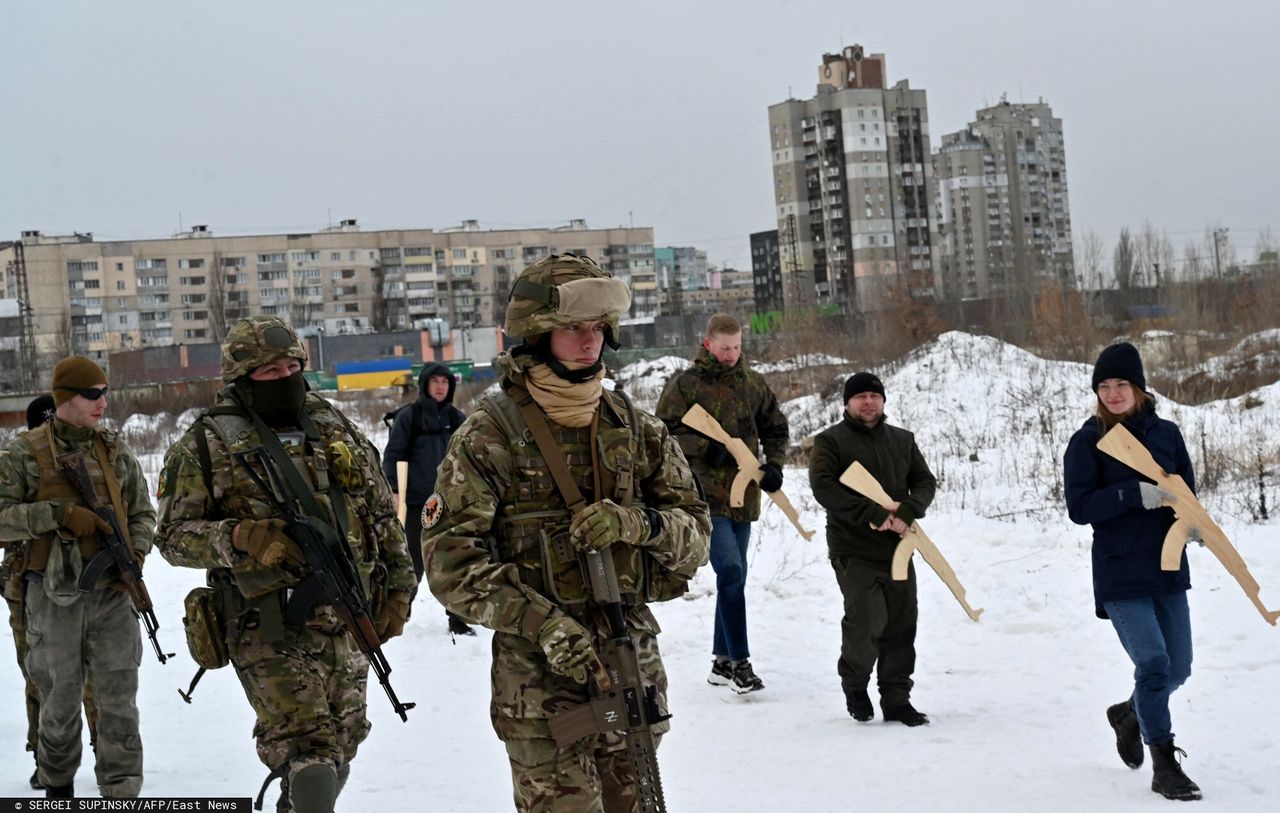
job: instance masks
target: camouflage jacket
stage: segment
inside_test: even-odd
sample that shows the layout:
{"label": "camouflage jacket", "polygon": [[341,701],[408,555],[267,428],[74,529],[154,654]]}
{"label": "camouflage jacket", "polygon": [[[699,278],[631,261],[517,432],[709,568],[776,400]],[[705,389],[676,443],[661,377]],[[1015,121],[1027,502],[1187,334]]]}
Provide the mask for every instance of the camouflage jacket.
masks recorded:
{"label": "camouflage jacket", "polygon": [[727,517],[735,521],[756,521],[760,511],[760,491],[756,483],[748,487],[742,508],[729,507],[729,490],[738,469],[731,456],[723,465],[711,468],[703,456],[712,441],[681,423],[681,418],[696,403],[715,418],[729,435],[740,439],[757,455],[762,442],[765,462],[783,466],[788,440],[788,422],[774,395],[761,375],[748,367],[744,356],[732,367],[725,367],[703,347],[690,367],[673,377],[663,391],[656,412],[675,436],[703,486],[713,515]]}
{"label": "camouflage jacket", "polygon": [[[158,493],[161,516],[155,539],[165,559],[174,565],[211,569],[229,569],[244,596],[252,598],[295,585],[306,575],[295,568],[266,567],[232,546],[232,531],[241,519],[265,519],[276,515],[272,504],[231,455],[261,447],[257,429],[249,419],[235,415],[219,415],[200,418],[167,452]],[[305,408],[320,436],[319,443],[286,444],[290,457],[307,476],[327,521],[337,530],[333,506],[327,493],[330,477],[339,483],[346,506],[347,541],[366,587],[375,599],[381,589],[411,591],[416,583],[402,527],[397,519],[389,489],[378,465],[376,449],[331,404],[315,394],[307,394]],[[324,627],[337,624],[332,608],[321,604],[310,626]],[[197,432],[204,432],[210,463],[207,480],[201,463]],[[233,396],[225,388],[218,396],[216,404],[237,404]]]}
{"label": "camouflage jacket", "polygon": [[[430,590],[451,610],[495,631],[491,716],[502,740],[549,737],[546,718],[557,710],[587,701],[587,687],[549,672],[536,629],[553,608],[568,613],[596,635],[608,628],[598,610],[560,594],[573,590],[573,574],[564,570],[566,562],[581,570],[568,538],[570,514],[524,422],[505,422],[498,413],[515,407],[505,393],[473,413],[455,434],[441,465],[436,490],[424,510],[423,553]],[[710,516],[682,452],[661,423],[651,415],[636,411],[639,437],[632,437],[625,411],[613,400],[602,402],[597,440],[601,464],[623,490],[629,485],[635,504],[659,514],[661,530],[652,545],[637,549],[624,543],[610,547],[623,593],[632,596],[627,616],[641,652],[641,669],[648,684],[658,687],[659,705],[665,708],[666,679],[657,650],[656,635],[660,629],[645,603],[682,592],[683,583],[708,559]],[[588,429],[571,429],[547,420],[573,476],[588,502],[595,500]],[[668,578],[682,585],[675,593],[655,596],[632,582],[638,562],[651,576]],[[511,365],[510,357],[499,356],[499,366]],[[505,425],[522,434],[510,437]]]}
{"label": "camouflage jacket", "polygon": [[[0,546],[9,547],[43,537],[49,538],[59,530],[65,511],[62,501],[36,499],[42,473],[28,440],[30,432],[14,438],[0,454]],[[80,451],[95,485],[101,480],[101,469],[94,450],[94,434],[102,437],[114,475],[119,484],[127,517],[120,517],[120,524],[127,529],[133,549],[144,555],[151,550],[156,514],[150,499],[148,486],[137,459],[111,429],[74,427],[55,417],[52,422],[53,434],[60,451]],[[97,487],[99,499],[110,506],[110,497],[105,488]],[[84,504],[77,496],[72,502]]]}

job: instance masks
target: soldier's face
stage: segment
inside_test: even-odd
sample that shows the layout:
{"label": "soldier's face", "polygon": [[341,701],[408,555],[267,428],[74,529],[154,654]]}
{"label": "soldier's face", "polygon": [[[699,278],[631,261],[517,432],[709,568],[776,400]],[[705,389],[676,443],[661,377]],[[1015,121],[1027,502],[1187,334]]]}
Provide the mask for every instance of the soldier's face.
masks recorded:
{"label": "soldier's face", "polygon": [[560,362],[575,362],[589,365],[593,364],[599,359],[603,345],[608,324],[601,320],[580,322],[566,327],[552,329],[550,336],[550,347],[553,356]]}
{"label": "soldier's face", "polygon": [[432,399],[438,402],[443,402],[448,394],[449,384],[449,380],[446,376],[440,375],[431,375],[428,380],[428,393]]}
{"label": "soldier's face", "polygon": [[70,425],[82,428],[95,428],[104,416],[107,404],[106,381],[95,388],[103,391],[100,397],[93,400],[77,394],[57,407],[56,413],[59,418]]}
{"label": "soldier's face", "polygon": [[732,334],[717,333],[703,339],[703,346],[717,361],[728,367],[734,366],[738,361],[741,355],[742,345],[742,334],[740,332]]}
{"label": "soldier's face", "polygon": [[883,417],[885,400],[879,393],[871,392],[864,392],[853,395],[846,404],[846,411],[853,418],[869,425],[874,424]]}
{"label": "soldier's face", "polygon": [[273,362],[259,366],[249,373],[250,379],[258,381],[269,381],[288,377],[300,371],[302,367],[300,360],[290,357],[283,357]]}

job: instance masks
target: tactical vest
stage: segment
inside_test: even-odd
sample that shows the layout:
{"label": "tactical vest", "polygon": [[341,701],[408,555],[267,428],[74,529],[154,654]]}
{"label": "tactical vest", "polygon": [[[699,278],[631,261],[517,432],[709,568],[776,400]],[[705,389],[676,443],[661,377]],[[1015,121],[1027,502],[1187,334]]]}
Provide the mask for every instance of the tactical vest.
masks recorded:
{"label": "tactical vest", "polygon": [[[365,504],[361,489],[344,490],[342,501],[345,509],[341,522],[336,522],[331,489],[343,489],[342,478],[350,468],[361,470],[368,466],[367,451],[349,434],[340,439],[308,436],[300,432],[277,433],[288,456],[288,461],[275,461],[277,466],[292,465],[311,487],[313,496],[324,512],[324,518],[341,536],[344,531],[367,595],[379,580],[374,571],[380,559],[371,509]],[[219,405],[201,414],[193,429],[206,490],[216,511],[206,519],[265,519],[276,515],[272,504],[234,458],[234,453],[252,451],[262,445],[253,422],[238,405],[228,403]],[[241,593],[252,600],[298,584],[298,577],[278,567],[265,567],[250,558],[229,571]],[[217,469],[213,465],[206,428],[215,435],[226,450],[219,458]],[[345,454],[355,455],[359,459],[342,461],[335,472],[336,443],[341,440]],[[264,482],[268,482],[267,472],[251,458],[249,464]],[[328,404],[308,402],[307,411],[312,417]],[[276,494],[277,498],[289,499],[289,495]]]}
{"label": "tactical vest", "polygon": [[[64,475],[58,470],[55,459],[62,449],[51,446],[52,426],[48,423],[20,435],[38,464],[39,481],[34,501],[50,501],[60,504],[73,504],[88,508],[84,501]],[[44,572],[53,543],[61,537],[54,531],[35,537],[27,543],[25,570]],[[93,444],[89,444],[81,453],[96,494],[104,501],[109,502],[109,492],[103,468],[104,462],[99,460]],[[101,543],[97,533],[78,539],[81,556],[87,562],[100,550]],[[108,455],[104,465],[114,466],[117,448],[115,432],[98,432]],[[128,522],[127,514],[121,512],[123,506],[115,506],[116,512],[122,525]]]}
{"label": "tactical vest", "polygon": [[[563,607],[584,604],[589,596],[579,553],[569,538],[570,512],[551,475],[531,433],[512,398],[504,395],[483,397],[479,405],[496,420],[506,435],[512,459],[512,481],[499,506],[495,520],[495,553],[500,562],[516,564],[522,583]],[[638,420],[629,399],[624,394],[605,391],[597,433],[603,495],[595,495],[589,427],[571,428],[548,422],[573,477],[588,503],[607,498],[619,504],[630,504],[639,494],[634,466],[639,447]],[[646,573],[652,558],[640,548],[621,544],[610,546],[623,599],[631,605],[648,598]]]}

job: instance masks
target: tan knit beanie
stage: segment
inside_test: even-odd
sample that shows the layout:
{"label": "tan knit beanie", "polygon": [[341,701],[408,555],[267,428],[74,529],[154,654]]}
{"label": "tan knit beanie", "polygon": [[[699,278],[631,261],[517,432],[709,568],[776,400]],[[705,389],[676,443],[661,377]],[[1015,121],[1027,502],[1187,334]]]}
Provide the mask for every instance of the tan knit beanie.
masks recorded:
{"label": "tan knit beanie", "polygon": [[56,404],[60,405],[72,399],[77,393],[64,388],[95,388],[107,384],[107,378],[102,369],[92,360],[79,356],[73,356],[62,360],[55,366],[52,379],[52,394]]}

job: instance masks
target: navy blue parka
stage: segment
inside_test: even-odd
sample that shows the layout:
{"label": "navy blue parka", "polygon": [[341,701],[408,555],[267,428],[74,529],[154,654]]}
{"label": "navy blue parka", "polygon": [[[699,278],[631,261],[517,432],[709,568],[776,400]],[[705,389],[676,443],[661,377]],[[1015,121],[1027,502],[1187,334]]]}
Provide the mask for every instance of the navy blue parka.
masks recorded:
{"label": "navy blue parka", "polygon": [[[1161,571],[1160,557],[1164,539],[1175,518],[1172,508],[1143,509],[1139,481],[1152,482],[1096,447],[1101,435],[1097,417],[1087,420],[1071,439],[1064,456],[1064,491],[1070,518],[1074,523],[1093,526],[1092,560],[1095,607],[1098,618],[1107,618],[1102,602],[1165,595],[1190,589],[1189,569],[1185,549],[1178,571]],[[1149,451],[1164,471],[1181,476],[1194,493],[1194,474],[1183,437],[1175,424],[1157,416],[1153,402],[1148,401],[1136,414],[1124,420],[1124,425]]]}

